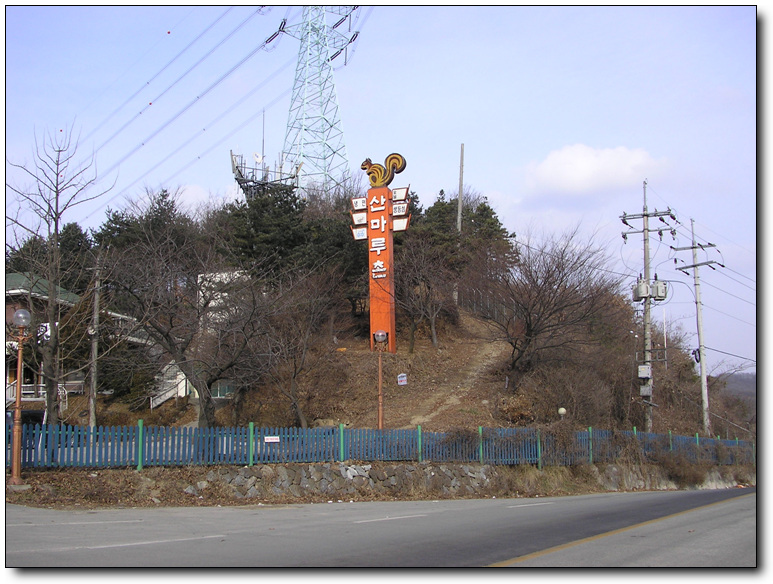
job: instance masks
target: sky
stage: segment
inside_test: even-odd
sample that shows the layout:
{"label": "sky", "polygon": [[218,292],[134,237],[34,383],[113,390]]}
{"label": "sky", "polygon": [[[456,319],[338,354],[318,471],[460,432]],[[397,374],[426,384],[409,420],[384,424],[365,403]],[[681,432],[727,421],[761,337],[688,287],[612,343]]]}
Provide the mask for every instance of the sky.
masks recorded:
{"label": "sky", "polygon": [[[464,144],[463,185],[486,197],[505,227],[522,240],[537,240],[575,228],[605,249],[628,290],[643,271],[642,234],[624,237],[620,215],[643,213],[645,186],[648,212],[672,210],[677,236],[651,234],[651,267],[669,286],[668,299],[653,306],[654,322],[684,333],[689,349],[698,347],[693,277],[674,268],[693,264],[691,252],[670,249],[691,247],[691,221],[698,243],[716,245],[699,250],[698,262],[718,262],[699,267],[708,374],[714,375],[731,369],[756,370],[757,308],[757,12],[755,6],[432,7],[380,6],[358,8],[352,29],[361,31],[345,60],[334,60],[337,97],[351,172],[367,183],[359,166],[366,157],[380,163],[392,152],[403,154],[408,165],[390,186],[410,186],[426,209],[441,191],[458,192],[461,150]],[[126,7],[5,7],[5,160],[30,165],[36,141],[73,129],[83,161],[94,161],[103,197],[75,209],[66,219],[94,229],[104,222],[107,209],[120,209],[149,189],[181,189],[186,205],[233,199],[240,195],[232,174],[229,151],[251,158],[262,151],[269,163],[276,162],[283,147],[299,41],[284,33],[256,52],[287,17],[289,25],[301,22],[301,7],[208,6]],[[6,184],[26,187],[27,181],[6,161]],[[14,199],[6,188],[8,216]],[[642,229],[641,220],[628,221],[634,230]]]}

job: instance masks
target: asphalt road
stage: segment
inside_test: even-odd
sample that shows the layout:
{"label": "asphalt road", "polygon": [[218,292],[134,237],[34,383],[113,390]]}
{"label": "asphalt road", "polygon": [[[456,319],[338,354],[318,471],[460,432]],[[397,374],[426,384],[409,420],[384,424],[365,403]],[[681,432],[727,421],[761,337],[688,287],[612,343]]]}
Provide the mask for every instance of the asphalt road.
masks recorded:
{"label": "asphalt road", "polygon": [[6,504],[6,567],[404,567],[503,566],[514,567],[559,566],[756,567],[756,488],[722,490],[614,493],[570,497],[357,503],[343,502],[303,505],[53,511]]}

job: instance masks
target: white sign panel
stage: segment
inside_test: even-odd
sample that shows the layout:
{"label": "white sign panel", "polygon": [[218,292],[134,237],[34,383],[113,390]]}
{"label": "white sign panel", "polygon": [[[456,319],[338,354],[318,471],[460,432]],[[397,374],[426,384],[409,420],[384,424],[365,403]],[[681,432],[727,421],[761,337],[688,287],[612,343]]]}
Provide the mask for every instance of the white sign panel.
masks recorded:
{"label": "white sign panel", "polygon": [[354,225],[365,225],[367,222],[367,212],[360,212],[356,213],[351,214]]}
{"label": "white sign panel", "polygon": [[366,210],[367,206],[367,197],[361,197],[359,198],[354,198],[350,201],[352,201],[352,206],[355,211],[362,211]]}
{"label": "white sign panel", "polygon": [[407,198],[409,187],[402,187],[398,188],[392,190],[392,201],[403,201]]}
{"label": "white sign panel", "polygon": [[408,203],[393,203],[393,216],[402,216],[406,214],[408,209]]}
{"label": "white sign panel", "polygon": [[403,373],[399,373],[397,377],[397,381],[398,385],[407,385],[407,374]]}
{"label": "white sign panel", "polygon": [[265,436],[264,438],[264,442],[267,443],[279,443],[280,441],[280,437],[278,436]]}
{"label": "white sign panel", "polygon": [[368,238],[367,231],[367,227],[359,227],[357,228],[351,227],[354,240],[365,240]]}
{"label": "white sign panel", "polygon": [[393,231],[398,232],[407,230],[408,224],[411,217],[405,217],[401,218],[393,218]]}

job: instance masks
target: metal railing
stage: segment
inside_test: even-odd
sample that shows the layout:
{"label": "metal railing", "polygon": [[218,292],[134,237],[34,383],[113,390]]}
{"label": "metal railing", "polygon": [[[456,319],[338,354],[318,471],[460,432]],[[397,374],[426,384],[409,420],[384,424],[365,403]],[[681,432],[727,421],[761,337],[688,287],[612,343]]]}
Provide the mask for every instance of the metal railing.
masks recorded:
{"label": "metal railing", "polygon": [[[26,384],[22,383],[22,401],[45,401],[46,389],[44,384]],[[64,392],[80,394],[84,393],[84,386],[83,382],[66,382],[59,384],[59,395],[62,395]],[[16,396],[17,386],[16,382],[6,384],[6,401],[15,400]]]}

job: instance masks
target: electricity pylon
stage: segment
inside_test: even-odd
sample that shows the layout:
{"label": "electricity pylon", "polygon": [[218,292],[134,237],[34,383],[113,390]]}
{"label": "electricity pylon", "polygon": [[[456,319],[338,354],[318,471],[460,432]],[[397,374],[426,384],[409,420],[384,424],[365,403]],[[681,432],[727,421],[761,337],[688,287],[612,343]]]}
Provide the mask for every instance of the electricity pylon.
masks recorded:
{"label": "electricity pylon", "polygon": [[[348,21],[351,29],[351,15],[358,7],[340,7],[304,6],[302,23],[286,27],[283,32],[301,41],[300,45],[283,150],[281,167],[298,169],[297,183],[302,195],[309,187],[322,188],[326,193],[340,183],[349,171],[344,139],[331,62],[345,51],[357,38],[359,32],[341,31],[341,25]],[[328,26],[326,20],[327,12],[339,16],[335,24]]]}

